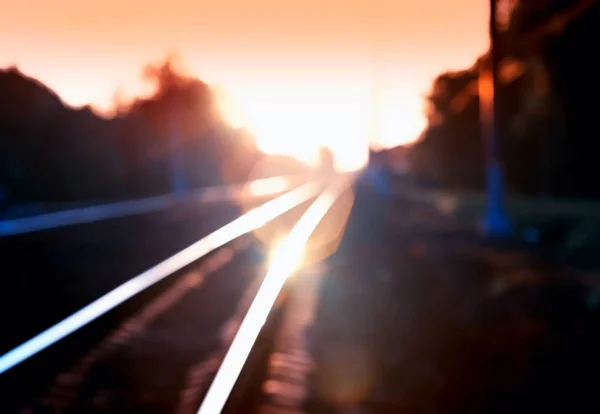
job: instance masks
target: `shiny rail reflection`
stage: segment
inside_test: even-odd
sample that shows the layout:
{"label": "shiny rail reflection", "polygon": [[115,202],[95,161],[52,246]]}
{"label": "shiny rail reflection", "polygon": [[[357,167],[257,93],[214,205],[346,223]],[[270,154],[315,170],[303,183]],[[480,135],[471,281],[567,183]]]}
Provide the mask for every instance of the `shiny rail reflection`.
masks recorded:
{"label": "shiny rail reflection", "polygon": [[268,222],[317,195],[322,185],[317,182],[309,182],[250,211],[183,250],[118,287],[29,340],[13,349],[0,357],[0,375],[91,322],[112,309],[151,286],[216,249],[233,240],[262,226]]}
{"label": "shiny rail reflection", "polygon": [[316,199],[289,234],[277,248],[274,253],[268,272],[239,329],[199,409],[197,414],[213,414],[221,412],[250,353],[255,341],[287,279],[301,265],[305,245],[313,232],[334,203],[349,185],[349,180],[345,177],[339,178]]}

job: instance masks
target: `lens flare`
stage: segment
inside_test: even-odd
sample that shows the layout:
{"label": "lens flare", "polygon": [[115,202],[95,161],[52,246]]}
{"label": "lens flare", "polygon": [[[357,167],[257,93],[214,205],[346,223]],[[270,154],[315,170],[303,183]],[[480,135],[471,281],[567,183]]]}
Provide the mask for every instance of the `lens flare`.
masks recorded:
{"label": "lens flare", "polygon": [[235,127],[243,126],[252,133],[260,150],[267,154],[289,155],[310,166],[317,167],[320,160],[319,156],[322,148],[328,148],[333,152],[334,166],[339,172],[349,172],[358,170],[365,166],[368,160],[369,147],[368,142],[368,126],[369,120],[368,101],[358,93],[347,93],[334,88],[330,90],[324,87],[326,91],[319,94],[296,93],[289,96],[281,96],[271,91],[265,91],[265,98],[241,94],[234,99],[230,94],[221,91],[219,95],[218,104],[225,120]]}

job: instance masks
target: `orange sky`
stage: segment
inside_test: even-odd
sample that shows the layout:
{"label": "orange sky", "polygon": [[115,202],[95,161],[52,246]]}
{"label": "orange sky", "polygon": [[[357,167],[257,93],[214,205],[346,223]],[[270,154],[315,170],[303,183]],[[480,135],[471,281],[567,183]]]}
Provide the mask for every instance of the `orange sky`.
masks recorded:
{"label": "orange sky", "polygon": [[[116,88],[121,87],[125,94],[137,94],[144,90],[139,77],[141,67],[146,63],[162,59],[169,50],[179,52],[188,68],[205,81],[221,85],[238,101],[249,119],[266,135],[276,133],[277,127],[270,128],[267,112],[277,110],[280,122],[298,122],[291,112],[304,112],[302,135],[311,135],[310,126],[339,118],[328,126],[330,133],[344,133],[343,122],[370,111],[375,62],[381,62],[378,72],[383,86],[380,104],[382,125],[377,144],[387,146],[412,139],[423,125],[421,96],[428,90],[434,77],[444,70],[466,68],[486,49],[488,2],[483,0],[211,0],[2,0],[0,19],[0,66],[16,64],[26,73],[39,79],[57,91],[66,102],[76,105],[92,103],[101,108],[110,106]],[[366,120],[353,128],[365,130]]]}

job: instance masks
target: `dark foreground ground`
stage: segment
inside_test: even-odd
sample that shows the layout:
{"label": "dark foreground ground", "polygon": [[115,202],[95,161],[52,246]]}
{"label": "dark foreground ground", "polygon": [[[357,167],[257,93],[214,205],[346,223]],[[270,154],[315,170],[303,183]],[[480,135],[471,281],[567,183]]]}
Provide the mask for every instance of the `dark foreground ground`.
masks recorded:
{"label": "dark foreground ground", "polygon": [[[239,397],[236,412],[287,413],[513,413],[558,410],[571,413],[594,411],[595,372],[600,368],[599,313],[589,281],[545,262],[520,247],[486,243],[477,234],[427,206],[376,193],[372,188],[359,185],[355,187],[353,208],[340,241],[338,233],[350,196],[328,215],[312,240],[309,258],[318,259],[335,250],[334,254],[290,279],[282,318],[273,331],[274,343],[262,360],[269,368],[256,370],[252,397]],[[90,336],[74,337],[71,357],[67,348],[53,351],[65,361],[45,370],[48,385],[21,398],[19,406],[33,412],[194,413],[266,268],[263,250],[251,240],[245,246],[229,245],[229,250],[185,272],[161,292],[134,301],[139,310],[129,309],[130,323],[115,324],[116,317]],[[16,379],[22,388],[39,367],[34,361]],[[3,391],[18,383],[1,382]]]}
{"label": "dark foreground ground", "polygon": [[425,206],[389,199],[364,188],[358,190],[353,212],[340,248],[330,260],[319,284],[319,298],[313,325],[307,335],[316,368],[310,380],[312,391],[303,406],[308,412],[397,413],[501,413],[558,411],[574,413],[593,410],[596,392],[596,376],[600,366],[600,314],[594,300],[594,291],[577,280],[577,276],[556,266],[542,263],[526,251],[481,241],[474,232],[458,227],[454,221]]}
{"label": "dark foreground ground", "polygon": [[[265,272],[265,246],[251,233],[226,245],[139,294],[86,326],[0,376],[0,388],[6,391],[0,406],[1,413],[82,413],[105,412],[141,413],[192,412],[196,408],[218,365]],[[30,276],[19,283],[12,281],[12,295],[5,291],[4,316],[7,335],[1,338],[4,345],[16,343],[21,336],[25,340],[134,276],[193,243],[242,214],[243,210],[233,203],[215,203],[208,205],[185,203],[176,208],[160,213],[52,231],[37,237],[19,237],[19,243],[7,244],[12,250],[39,259],[28,261],[21,255],[12,259],[14,274]],[[286,232],[306,208],[302,205],[269,224],[261,233],[264,241],[278,231]],[[22,319],[10,317],[28,305],[22,303],[33,296],[39,305]],[[262,204],[267,198],[243,202],[245,209]],[[69,253],[83,256],[69,260]],[[52,261],[62,251],[62,260]]]}
{"label": "dark foreground ground", "polygon": [[0,337],[0,353],[3,353],[84,306],[129,279],[172,255],[237,217],[241,210],[233,203],[199,203],[191,201],[162,212],[145,214],[0,238],[0,322],[3,327],[3,333]]}

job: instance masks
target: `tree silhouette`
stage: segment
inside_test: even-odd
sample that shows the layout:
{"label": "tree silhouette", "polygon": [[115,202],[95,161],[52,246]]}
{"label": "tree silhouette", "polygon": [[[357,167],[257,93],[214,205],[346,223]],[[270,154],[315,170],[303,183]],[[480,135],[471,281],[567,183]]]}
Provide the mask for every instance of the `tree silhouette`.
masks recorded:
{"label": "tree silhouette", "polygon": [[[573,196],[600,196],[600,189],[579,166],[592,165],[590,146],[584,142],[584,124],[589,128],[593,118],[590,107],[583,94],[581,83],[586,83],[591,96],[596,96],[600,83],[597,76],[591,72],[600,68],[582,44],[598,36],[599,8],[595,0],[583,0],[575,3],[555,0],[539,2],[518,1],[512,10],[501,40],[505,57],[500,66],[500,105],[502,134],[501,149],[506,165],[507,182],[513,191],[538,195]],[[482,156],[476,154],[481,147],[481,133],[466,125],[476,125],[479,121],[478,97],[487,91],[486,83],[489,78],[489,58],[486,54],[478,59],[472,67],[462,72],[440,75],[434,82],[429,100],[429,128],[424,134],[423,141],[414,146],[411,157],[416,175],[435,179],[439,184],[470,188],[481,188],[483,182],[464,176],[468,172],[481,174]]]}
{"label": "tree silhouette", "polygon": [[[181,172],[191,188],[213,184],[243,182],[263,155],[257,149],[253,137],[243,130],[235,130],[226,123],[218,112],[217,102],[209,85],[186,73],[176,55],[169,55],[164,61],[149,65],[142,72],[143,78],[154,86],[154,94],[127,102],[121,99],[113,117],[101,117],[88,107],[72,109],[63,103],[54,92],[35,80],[24,75],[15,68],[0,71],[0,115],[0,190],[8,196],[7,204],[50,202],[100,202],[162,194],[171,190],[171,162],[174,150],[178,152]],[[295,161],[286,159],[275,172],[296,172],[302,169]],[[173,146],[172,135],[175,130],[179,132],[179,141]]]}

